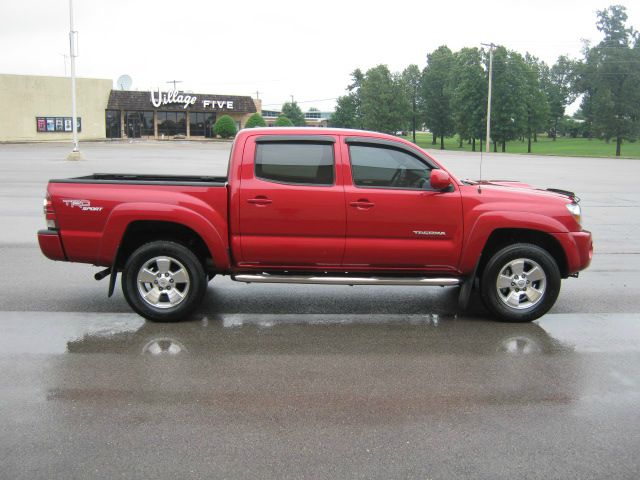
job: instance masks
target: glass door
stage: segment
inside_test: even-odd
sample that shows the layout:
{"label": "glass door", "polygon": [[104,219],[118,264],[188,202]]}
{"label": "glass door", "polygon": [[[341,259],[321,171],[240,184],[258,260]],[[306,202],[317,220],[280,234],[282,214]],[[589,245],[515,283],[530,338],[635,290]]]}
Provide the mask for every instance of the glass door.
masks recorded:
{"label": "glass door", "polygon": [[140,112],[126,112],[125,120],[127,129],[127,138],[140,138],[141,136],[142,119],[141,118]]}

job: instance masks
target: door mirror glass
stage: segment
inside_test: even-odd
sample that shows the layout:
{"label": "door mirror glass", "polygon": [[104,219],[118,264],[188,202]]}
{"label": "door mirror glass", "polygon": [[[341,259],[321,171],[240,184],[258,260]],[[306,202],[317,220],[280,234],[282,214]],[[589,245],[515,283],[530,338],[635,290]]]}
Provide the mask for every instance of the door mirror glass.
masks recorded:
{"label": "door mirror glass", "polygon": [[440,169],[432,169],[430,177],[430,182],[432,189],[440,191],[446,189],[451,183],[451,179],[449,174],[445,171]]}

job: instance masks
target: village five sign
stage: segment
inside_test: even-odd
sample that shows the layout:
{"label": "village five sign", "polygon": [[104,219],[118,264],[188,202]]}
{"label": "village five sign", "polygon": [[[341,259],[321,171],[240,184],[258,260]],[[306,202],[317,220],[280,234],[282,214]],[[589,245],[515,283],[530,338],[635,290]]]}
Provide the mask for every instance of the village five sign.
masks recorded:
{"label": "village five sign", "polygon": [[[162,93],[158,88],[157,93],[153,91],[150,92],[151,100],[154,107],[158,108],[163,105],[176,104],[182,104],[184,109],[188,108],[188,106],[195,104],[197,100],[196,96],[181,93],[176,90],[174,90],[164,93]],[[230,110],[234,110],[234,102],[227,100],[202,100],[202,104],[203,108],[210,108],[216,110],[220,110],[225,109]]]}

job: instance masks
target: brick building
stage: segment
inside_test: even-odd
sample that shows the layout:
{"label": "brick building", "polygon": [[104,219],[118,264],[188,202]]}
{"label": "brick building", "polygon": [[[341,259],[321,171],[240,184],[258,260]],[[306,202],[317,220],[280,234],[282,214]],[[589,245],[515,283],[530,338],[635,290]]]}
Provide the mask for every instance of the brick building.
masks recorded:
{"label": "brick building", "polygon": [[[218,117],[226,113],[233,118],[238,128],[242,128],[251,114],[261,111],[261,102],[248,96],[191,93],[174,91],[162,92],[113,90],[113,81],[109,79],[78,78],[76,90],[79,140],[97,140],[109,138],[203,138],[211,136],[211,128]],[[3,112],[0,116],[0,141],[25,141],[70,140],[72,135],[70,78],[62,77],[0,74],[0,102]]]}

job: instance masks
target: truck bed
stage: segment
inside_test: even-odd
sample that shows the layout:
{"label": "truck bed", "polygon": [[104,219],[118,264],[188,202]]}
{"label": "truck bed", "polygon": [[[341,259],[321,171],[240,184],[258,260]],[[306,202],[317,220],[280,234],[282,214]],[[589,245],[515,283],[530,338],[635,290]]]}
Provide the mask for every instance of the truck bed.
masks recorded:
{"label": "truck bed", "polygon": [[180,185],[187,186],[191,185],[198,186],[225,186],[227,182],[227,177],[183,175],[169,175],[161,174],[157,175],[141,174],[96,173],[90,175],[65,179],[56,179],[49,181],[53,183],[88,183],[93,184],[97,183],[102,184],[141,184],[164,185]]}

